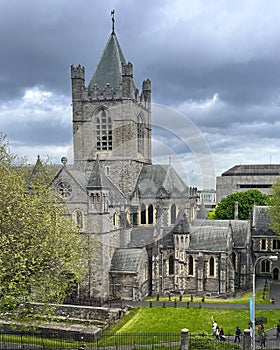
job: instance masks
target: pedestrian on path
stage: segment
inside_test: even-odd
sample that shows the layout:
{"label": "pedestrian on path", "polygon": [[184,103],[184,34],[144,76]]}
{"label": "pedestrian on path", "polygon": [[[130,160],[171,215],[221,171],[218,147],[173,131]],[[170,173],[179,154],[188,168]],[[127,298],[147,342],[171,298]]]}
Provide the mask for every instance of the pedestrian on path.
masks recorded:
{"label": "pedestrian on path", "polygon": [[260,348],[263,349],[266,347],[265,342],[265,335],[264,331],[261,335],[260,340]]}
{"label": "pedestrian on path", "polygon": [[240,339],[241,331],[239,327],[237,325],[236,329],[234,342],[240,343]]}

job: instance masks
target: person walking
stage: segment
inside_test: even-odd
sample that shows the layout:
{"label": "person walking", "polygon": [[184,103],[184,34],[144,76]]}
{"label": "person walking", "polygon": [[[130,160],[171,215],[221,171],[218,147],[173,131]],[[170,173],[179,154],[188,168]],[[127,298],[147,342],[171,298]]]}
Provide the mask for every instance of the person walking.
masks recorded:
{"label": "person walking", "polygon": [[266,338],[265,340],[265,335],[264,331],[261,335],[260,340],[260,348],[263,349],[266,347],[265,342]]}
{"label": "person walking", "polygon": [[234,342],[240,343],[240,339],[241,331],[239,327],[237,325],[235,335]]}

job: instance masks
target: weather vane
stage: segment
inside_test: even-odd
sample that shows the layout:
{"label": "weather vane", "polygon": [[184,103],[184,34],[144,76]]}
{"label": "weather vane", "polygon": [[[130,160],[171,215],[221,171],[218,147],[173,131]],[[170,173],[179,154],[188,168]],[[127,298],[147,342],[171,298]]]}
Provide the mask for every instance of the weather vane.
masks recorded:
{"label": "weather vane", "polygon": [[115,34],[115,17],[114,19],[115,10],[113,10],[111,11],[112,23],[112,34]]}

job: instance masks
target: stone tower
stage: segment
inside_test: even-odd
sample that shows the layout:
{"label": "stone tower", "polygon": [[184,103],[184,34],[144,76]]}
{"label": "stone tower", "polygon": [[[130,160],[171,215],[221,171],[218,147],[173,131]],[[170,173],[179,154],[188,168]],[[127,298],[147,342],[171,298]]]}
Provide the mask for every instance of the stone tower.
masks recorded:
{"label": "stone tower", "polygon": [[107,177],[114,179],[114,182],[126,196],[131,195],[143,164],[151,164],[151,83],[148,79],[143,81],[141,93],[136,87],[133,78],[133,66],[130,62],[126,62],[113,27],[113,29],[96,69],[88,86],[85,86],[85,69],[81,66],[71,66],[73,122],[74,165],[81,170],[91,169],[91,164],[98,157]]}

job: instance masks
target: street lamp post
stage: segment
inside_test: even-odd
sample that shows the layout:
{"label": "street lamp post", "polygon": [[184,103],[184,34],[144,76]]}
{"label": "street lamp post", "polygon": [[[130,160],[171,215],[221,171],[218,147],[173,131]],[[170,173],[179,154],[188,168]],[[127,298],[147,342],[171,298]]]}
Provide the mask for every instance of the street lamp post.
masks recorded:
{"label": "street lamp post", "polygon": [[273,261],[278,260],[278,256],[276,255],[271,255],[269,256],[262,256],[258,257],[254,263],[253,270],[253,294],[252,299],[253,297],[252,304],[252,346],[252,350],[255,350],[255,307],[256,289],[256,267],[258,262],[262,259],[266,259],[273,260]]}

